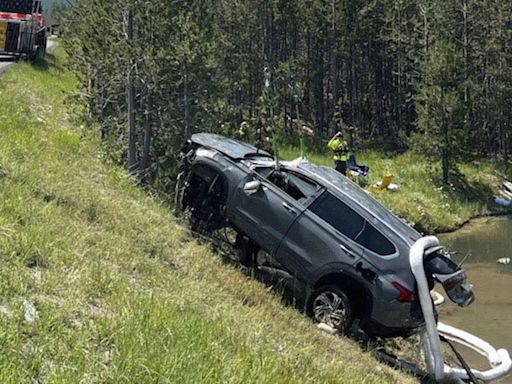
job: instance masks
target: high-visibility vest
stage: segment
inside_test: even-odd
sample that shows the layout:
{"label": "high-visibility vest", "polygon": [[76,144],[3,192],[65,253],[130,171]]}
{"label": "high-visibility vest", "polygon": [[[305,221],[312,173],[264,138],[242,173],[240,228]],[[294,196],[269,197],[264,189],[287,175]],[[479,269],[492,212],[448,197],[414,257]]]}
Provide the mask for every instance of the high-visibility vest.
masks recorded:
{"label": "high-visibility vest", "polygon": [[333,159],[337,161],[348,161],[348,154],[349,156],[348,146],[347,142],[344,140],[340,140],[339,138],[335,138],[335,139],[330,140],[328,144],[328,148],[332,150],[334,153]]}

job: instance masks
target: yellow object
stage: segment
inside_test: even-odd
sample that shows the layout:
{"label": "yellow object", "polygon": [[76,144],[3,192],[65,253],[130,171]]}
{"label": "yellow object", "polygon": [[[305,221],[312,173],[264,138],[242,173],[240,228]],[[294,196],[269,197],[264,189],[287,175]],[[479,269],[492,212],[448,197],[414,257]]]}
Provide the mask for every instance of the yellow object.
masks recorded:
{"label": "yellow object", "polygon": [[6,41],[7,27],[7,23],[0,23],[0,49],[4,50],[5,49]]}
{"label": "yellow object", "polygon": [[374,187],[374,188],[380,191],[387,189],[391,183],[393,179],[393,175],[391,174],[386,174],[383,178],[381,182],[379,182],[372,186]]}
{"label": "yellow object", "polygon": [[344,140],[340,140],[339,138],[335,138],[330,140],[328,144],[328,148],[334,151],[334,155],[333,159],[339,161],[348,161],[348,145],[346,141]]}

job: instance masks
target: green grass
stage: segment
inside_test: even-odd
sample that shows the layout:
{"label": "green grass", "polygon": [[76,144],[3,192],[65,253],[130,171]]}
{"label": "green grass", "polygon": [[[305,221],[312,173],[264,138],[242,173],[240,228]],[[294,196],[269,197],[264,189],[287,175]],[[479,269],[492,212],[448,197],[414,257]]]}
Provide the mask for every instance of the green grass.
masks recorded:
{"label": "green grass", "polygon": [[[472,218],[504,212],[505,211],[494,203],[494,196],[499,195],[498,190],[503,180],[512,177],[512,164],[503,161],[499,162],[483,159],[458,165],[459,173],[451,176],[452,184],[444,187],[439,178],[440,172],[440,163],[430,162],[427,158],[411,151],[399,155],[369,150],[357,153],[357,161],[370,167],[367,190],[385,205],[418,229],[426,233],[436,233],[448,231],[458,228]],[[370,187],[387,174],[393,174],[393,183],[400,185],[400,190],[396,192],[386,191],[380,192]],[[329,152],[309,151],[307,158],[314,162],[328,166],[334,166]],[[299,149],[287,145],[279,151],[282,158],[291,159],[299,157]]]}
{"label": "green grass", "polygon": [[[73,122],[73,113],[65,99],[76,87],[76,79],[63,69],[64,54],[60,50],[37,67],[19,63],[2,77],[0,86],[0,336],[2,351],[0,355],[0,383],[380,383],[413,382],[410,378],[380,365],[368,354],[362,353],[354,342],[322,333],[306,318],[291,308],[287,308],[264,287],[223,262],[206,247],[191,240],[188,231],[177,223],[168,208],[148,197],[124,171],[104,161],[99,141],[91,132]],[[34,304],[40,318],[32,323],[24,321],[24,300]]]}

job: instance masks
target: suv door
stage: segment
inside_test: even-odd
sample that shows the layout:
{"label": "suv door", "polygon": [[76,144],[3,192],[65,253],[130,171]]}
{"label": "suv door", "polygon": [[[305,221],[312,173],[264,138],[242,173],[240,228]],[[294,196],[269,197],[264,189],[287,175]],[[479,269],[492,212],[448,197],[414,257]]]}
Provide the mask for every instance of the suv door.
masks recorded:
{"label": "suv door", "polygon": [[[235,212],[231,220],[264,250],[273,256],[280,243],[293,223],[301,214],[305,208],[302,202],[306,201],[314,194],[318,192],[319,188],[317,184],[308,184],[308,180],[298,180],[296,175],[282,168],[282,170],[272,172],[265,178],[259,175],[254,175],[244,180],[237,189],[232,205]],[[255,191],[244,191],[245,184],[256,178],[260,183],[260,187]],[[299,187],[295,187],[298,182],[302,183]]]}
{"label": "suv door", "polygon": [[317,272],[330,264],[338,264],[335,268],[339,268],[340,263],[350,267],[362,262],[362,267],[368,268],[368,260],[362,258],[369,248],[374,248],[386,254],[391,254],[396,252],[394,245],[379,232],[362,216],[347,204],[329,192],[324,192],[319,198],[315,200],[293,225],[277,252],[276,259],[293,272],[307,281],[312,282],[316,277]]}

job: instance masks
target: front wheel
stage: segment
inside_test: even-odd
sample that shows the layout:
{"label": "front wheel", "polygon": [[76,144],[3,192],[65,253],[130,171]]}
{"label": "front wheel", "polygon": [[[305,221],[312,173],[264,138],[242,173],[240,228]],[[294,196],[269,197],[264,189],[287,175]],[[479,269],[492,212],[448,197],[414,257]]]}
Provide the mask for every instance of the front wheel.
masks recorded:
{"label": "front wheel", "polygon": [[310,303],[310,314],[314,321],[320,323],[324,323],[334,329],[341,333],[345,333],[351,326],[353,319],[352,305],[347,295],[339,287],[332,285],[321,287],[314,291]]}

